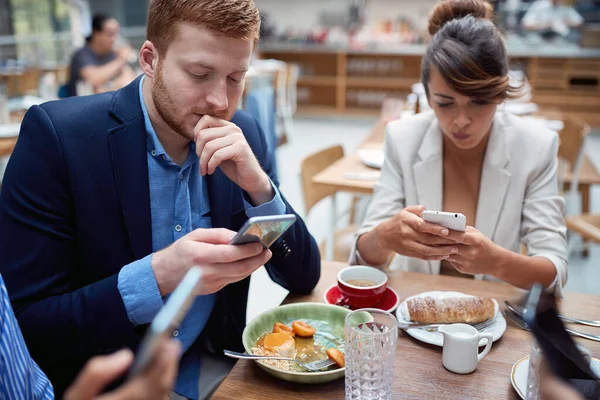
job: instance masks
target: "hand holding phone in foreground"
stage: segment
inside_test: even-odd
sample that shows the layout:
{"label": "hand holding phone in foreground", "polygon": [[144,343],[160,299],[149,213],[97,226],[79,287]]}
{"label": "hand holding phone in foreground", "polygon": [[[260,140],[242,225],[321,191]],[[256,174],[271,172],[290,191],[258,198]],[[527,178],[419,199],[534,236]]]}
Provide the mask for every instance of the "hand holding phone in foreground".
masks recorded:
{"label": "hand holding phone in foreground", "polygon": [[128,348],[106,356],[97,356],[88,361],[74,382],[67,390],[64,397],[65,400],[129,400],[138,399],[161,400],[166,399],[174,384],[177,373],[181,350],[179,342],[171,339],[162,338],[157,349],[155,357],[148,368],[141,374],[130,380],[114,391],[101,395],[102,390],[112,382],[124,375],[133,362],[133,354]]}
{"label": "hand holding phone in foreground", "polygon": [[217,228],[213,229],[197,229],[180,238],[170,246],[152,255],[152,268],[155,275],[159,290],[162,296],[173,292],[189,269],[194,266],[198,266],[202,271],[202,279],[196,289],[196,294],[201,295],[215,293],[228,284],[240,281],[248,276],[271,259],[271,251],[265,248],[259,243],[252,243],[241,245],[233,245],[229,243],[236,233],[226,229]]}

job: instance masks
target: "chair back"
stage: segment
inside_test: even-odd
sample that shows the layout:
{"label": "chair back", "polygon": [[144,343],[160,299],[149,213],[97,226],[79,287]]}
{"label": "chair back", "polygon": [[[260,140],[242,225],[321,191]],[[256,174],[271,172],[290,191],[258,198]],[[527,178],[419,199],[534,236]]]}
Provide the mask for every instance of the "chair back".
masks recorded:
{"label": "chair back", "polygon": [[559,171],[559,179],[560,189],[563,189],[566,177],[570,184],[570,191],[574,193],[578,190],[579,172],[583,163],[584,154],[585,140],[590,131],[590,126],[586,122],[575,116],[571,115],[565,115],[563,129],[559,132],[560,144],[558,153],[558,157],[560,162]]}
{"label": "chair back", "polygon": [[314,185],[312,181],[313,177],[330,165],[344,156],[344,151],[341,145],[336,145],[320,151],[309,156],[304,159],[301,164],[301,176],[304,199],[305,209],[307,215],[314,205],[324,198],[333,194],[335,190],[331,188],[323,187],[319,185]]}

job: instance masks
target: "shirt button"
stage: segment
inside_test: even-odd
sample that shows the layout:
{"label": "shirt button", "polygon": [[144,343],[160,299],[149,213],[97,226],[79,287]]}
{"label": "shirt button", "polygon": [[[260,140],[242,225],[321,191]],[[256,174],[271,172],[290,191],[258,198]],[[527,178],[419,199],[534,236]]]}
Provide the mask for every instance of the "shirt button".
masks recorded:
{"label": "shirt button", "polygon": [[172,336],[176,338],[177,336],[178,338],[179,332],[176,330],[174,331]]}
{"label": "shirt button", "polygon": [[155,151],[154,148],[151,152],[151,154],[154,158],[157,154],[156,149]]}
{"label": "shirt button", "polygon": [[181,225],[177,224],[176,226],[175,224],[175,230],[178,232],[180,232],[182,229]]}
{"label": "shirt button", "polygon": [[183,180],[184,176],[183,174],[180,174],[179,177],[180,180]]}

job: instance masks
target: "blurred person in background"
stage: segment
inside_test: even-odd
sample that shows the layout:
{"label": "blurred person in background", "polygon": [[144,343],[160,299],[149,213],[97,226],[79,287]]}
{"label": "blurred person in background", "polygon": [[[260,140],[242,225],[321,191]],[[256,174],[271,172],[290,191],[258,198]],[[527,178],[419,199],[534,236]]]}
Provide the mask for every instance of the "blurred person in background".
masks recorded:
{"label": "blurred person in background", "polygon": [[119,36],[120,26],[117,20],[104,14],[95,14],[92,20],[92,33],[86,40],[86,46],[76,51],[72,57],[70,65],[70,74],[67,88],[69,97],[88,93],[78,93],[77,88],[81,82],[88,86],[92,93],[98,93],[106,91],[116,90],[130,83],[135,77],[132,69],[128,63],[135,54],[130,46],[124,45],[115,49]]}
{"label": "blurred person in background", "polygon": [[521,22],[524,29],[530,31],[537,31],[545,37],[550,38],[557,35],[567,36],[572,29],[580,28],[584,21],[581,15],[575,10],[573,6],[569,5],[563,0],[536,0],[530,7]]}

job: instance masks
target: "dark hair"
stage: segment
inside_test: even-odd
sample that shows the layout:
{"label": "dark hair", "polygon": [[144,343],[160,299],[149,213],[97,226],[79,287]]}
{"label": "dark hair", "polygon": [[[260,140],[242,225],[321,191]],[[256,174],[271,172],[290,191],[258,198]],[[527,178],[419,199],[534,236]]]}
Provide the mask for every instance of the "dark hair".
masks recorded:
{"label": "dark hair", "polygon": [[104,26],[105,22],[111,19],[113,19],[113,17],[100,13],[96,14],[94,14],[92,20],[92,31],[88,37],[86,39],[87,42],[91,41],[92,38],[94,33],[103,31]]}
{"label": "dark hair", "polygon": [[502,100],[519,97],[521,88],[509,86],[508,71],[508,59],[501,34],[491,20],[493,16],[493,7],[485,0],[447,0],[435,5],[429,19],[429,32],[433,36],[421,63],[421,80],[424,85],[427,95],[429,95],[428,86],[432,66],[437,69],[444,80],[453,90],[466,96],[492,100]]}

